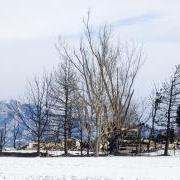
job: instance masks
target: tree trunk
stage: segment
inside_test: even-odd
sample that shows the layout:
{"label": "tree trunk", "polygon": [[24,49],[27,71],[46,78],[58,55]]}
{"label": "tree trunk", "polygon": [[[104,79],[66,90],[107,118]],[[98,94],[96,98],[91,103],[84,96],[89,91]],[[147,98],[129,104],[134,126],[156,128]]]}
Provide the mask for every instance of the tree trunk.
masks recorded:
{"label": "tree trunk", "polygon": [[98,157],[99,155],[99,148],[100,142],[100,138],[99,125],[97,125],[96,130],[96,136],[95,149],[95,156]]}
{"label": "tree trunk", "polygon": [[1,145],[0,146],[0,153],[2,153],[2,149],[3,149]]}
{"label": "tree trunk", "polygon": [[16,139],[14,137],[13,144],[14,149],[16,149]]}
{"label": "tree trunk", "polygon": [[67,155],[68,153],[68,148],[67,145],[68,147],[67,142],[67,118],[65,114],[64,130],[64,154]]}
{"label": "tree trunk", "polygon": [[142,142],[141,137],[142,139],[141,135],[141,131],[142,129],[141,128],[143,127],[139,127],[139,136],[138,134],[139,138],[138,136],[139,144],[139,153],[142,153]]}
{"label": "tree trunk", "polygon": [[38,135],[37,146],[37,153],[39,157],[40,155],[40,137]]}
{"label": "tree trunk", "polygon": [[166,139],[165,148],[164,155],[167,156],[168,154],[169,145],[170,137],[170,120],[168,120],[166,134]]}
{"label": "tree trunk", "polygon": [[65,91],[65,97],[66,95],[65,104],[65,115],[64,119],[65,117],[64,122],[64,153],[66,157],[68,153],[67,135],[68,135],[68,90],[66,86]]}
{"label": "tree trunk", "polygon": [[173,88],[174,84],[172,83],[175,81],[172,81],[170,93],[169,105],[168,112],[167,121],[168,119],[167,123],[166,136],[166,140],[164,154],[166,157],[168,154],[169,145],[170,137],[170,128],[171,116],[171,112],[172,100]]}
{"label": "tree trunk", "polygon": [[90,148],[90,132],[88,132],[88,137],[87,150],[87,156],[89,156]]}
{"label": "tree trunk", "polygon": [[99,136],[97,136],[96,139],[95,152],[95,156],[98,157],[99,155]]}
{"label": "tree trunk", "polygon": [[81,156],[83,156],[83,145],[82,147],[83,143],[83,131],[81,126],[80,135],[80,144],[81,144],[80,148],[81,152]]}

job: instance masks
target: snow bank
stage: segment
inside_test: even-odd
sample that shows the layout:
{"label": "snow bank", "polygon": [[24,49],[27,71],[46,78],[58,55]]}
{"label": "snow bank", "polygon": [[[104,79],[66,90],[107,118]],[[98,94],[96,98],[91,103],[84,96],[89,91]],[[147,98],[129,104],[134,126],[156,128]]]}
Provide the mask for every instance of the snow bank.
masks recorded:
{"label": "snow bank", "polygon": [[16,180],[20,180],[24,179],[29,180],[180,180],[180,158],[175,156],[171,156],[167,157],[157,156],[159,157],[101,157],[97,158],[93,157],[87,158],[89,157],[73,157],[45,158],[26,158],[0,157],[0,179]]}

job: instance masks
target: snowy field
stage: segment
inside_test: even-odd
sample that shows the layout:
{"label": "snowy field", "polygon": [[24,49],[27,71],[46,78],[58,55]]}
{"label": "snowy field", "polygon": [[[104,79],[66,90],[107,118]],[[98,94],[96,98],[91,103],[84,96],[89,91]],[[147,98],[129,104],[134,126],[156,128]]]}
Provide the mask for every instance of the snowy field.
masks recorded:
{"label": "snowy field", "polygon": [[171,156],[165,157],[161,156],[143,157],[115,157],[111,156],[107,157],[101,157],[97,158],[93,157],[87,158],[89,157],[56,157],[42,158],[38,157],[34,158],[27,158],[5,157],[0,157],[0,179],[13,180],[64,180],[180,180],[180,153],[175,156]]}

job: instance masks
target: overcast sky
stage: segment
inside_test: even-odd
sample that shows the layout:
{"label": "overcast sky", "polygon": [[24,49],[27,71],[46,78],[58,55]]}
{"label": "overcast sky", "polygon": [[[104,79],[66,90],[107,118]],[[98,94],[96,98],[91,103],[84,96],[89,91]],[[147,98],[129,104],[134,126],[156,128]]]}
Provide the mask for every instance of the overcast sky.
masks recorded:
{"label": "overcast sky", "polygon": [[122,40],[128,40],[133,39],[139,43],[143,43],[146,56],[146,62],[139,75],[137,80],[136,91],[138,96],[142,95],[145,96],[150,92],[154,82],[159,83],[168,77],[174,66],[180,62],[180,0],[5,0],[0,0],[0,88],[0,100],[6,100],[19,97],[24,93],[26,80],[31,78],[35,74],[41,73],[44,69],[49,71],[58,64],[59,60],[54,45],[59,35],[74,41],[78,39],[82,31],[82,19],[90,8],[91,12],[91,23],[96,26],[106,23],[111,24]]}

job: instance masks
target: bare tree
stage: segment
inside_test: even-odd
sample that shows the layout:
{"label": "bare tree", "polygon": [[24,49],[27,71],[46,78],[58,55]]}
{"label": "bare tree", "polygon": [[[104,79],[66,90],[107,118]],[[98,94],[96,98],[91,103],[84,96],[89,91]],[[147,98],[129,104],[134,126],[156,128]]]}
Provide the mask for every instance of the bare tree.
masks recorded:
{"label": "bare tree", "polygon": [[173,127],[174,126],[177,114],[176,114],[178,106],[180,102],[180,65],[179,65],[175,67],[175,70],[173,74],[168,81],[165,81],[162,86],[161,93],[162,97],[161,110],[161,117],[160,122],[162,127],[165,126],[166,128],[166,141],[165,146],[164,155],[168,155],[168,151],[169,147],[171,130]]}
{"label": "bare tree", "polygon": [[[60,64],[58,68],[54,73],[54,78],[52,88],[52,92],[51,97],[54,99],[55,103],[54,107],[56,111],[57,112],[58,112],[60,116],[58,117],[64,117],[58,120],[60,124],[62,121],[63,126],[64,146],[64,152],[66,156],[68,153],[68,144],[67,144],[71,129],[71,123],[73,123],[72,113],[73,109],[74,109],[73,104],[75,100],[74,98],[74,94],[77,89],[77,79],[74,71],[73,70],[71,63],[66,57],[62,57],[64,58],[64,61]],[[63,120],[63,121],[60,120],[64,119]]]}
{"label": "bare tree", "polygon": [[16,117],[27,129],[31,136],[37,143],[37,152],[40,156],[40,144],[44,139],[47,134],[47,132],[48,126],[51,120],[50,115],[51,108],[52,104],[50,96],[51,84],[51,76],[49,77],[45,74],[41,80],[39,80],[36,76],[33,81],[29,83],[27,95],[24,103],[22,105],[21,103],[17,101],[10,105],[12,109],[15,113]]}

